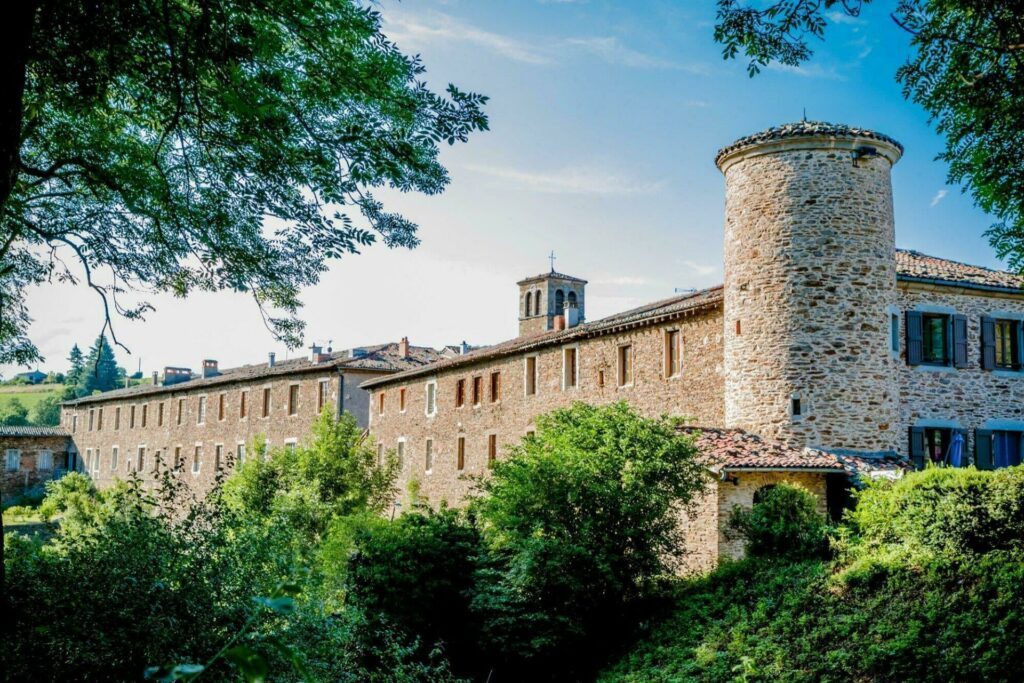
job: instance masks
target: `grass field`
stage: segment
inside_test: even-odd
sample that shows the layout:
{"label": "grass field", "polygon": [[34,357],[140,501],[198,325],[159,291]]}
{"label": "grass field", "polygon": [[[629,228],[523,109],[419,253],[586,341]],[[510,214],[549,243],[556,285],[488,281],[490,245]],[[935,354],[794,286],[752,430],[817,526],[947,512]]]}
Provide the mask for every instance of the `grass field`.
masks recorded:
{"label": "grass field", "polygon": [[42,384],[38,385],[18,385],[0,386],[0,411],[4,408],[9,401],[16,398],[31,411],[38,402],[51,395],[55,394],[60,395],[64,388],[61,384]]}

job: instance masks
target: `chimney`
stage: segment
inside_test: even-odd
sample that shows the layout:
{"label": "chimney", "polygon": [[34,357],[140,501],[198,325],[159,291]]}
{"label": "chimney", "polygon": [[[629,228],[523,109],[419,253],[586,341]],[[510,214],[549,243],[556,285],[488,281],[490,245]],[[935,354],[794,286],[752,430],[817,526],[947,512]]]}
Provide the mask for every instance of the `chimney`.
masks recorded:
{"label": "chimney", "polygon": [[163,374],[163,385],[166,386],[190,380],[192,378],[192,374],[190,368],[185,368],[169,366],[165,366]]}
{"label": "chimney", "polygon": [[403,337],[399,343],[398,348],[399,353],[400,357],[405,358],[409,358],[409,341],[408,337]]}
{"label": "chimney", "polygon": [[559,331],[566,329],[566,319],[564,315],[558,315],[553,318],[554,327],[553,328],[554,330]]}
{"label": "chimney", "polygon": [[202,377],[204,378],[213,377],[219,375],[218,365],[218,361],[213,359],[205,359],[202,364]]}
{"label": "chimney", "polygon": [[158,379],[158,372],[153,370],[152,375],[152,386],[156,386],[159,384]]}
{"label": "chimney", "polygon": [[468,353],[470,349],[470,347],[469,346],[465,340],[463,340],[460,346],[460,355],[464,355]]}
{"label": "chimney", "polygon": [[566,302],[564,309],[565,328],[570,328],[575,327],[580,321],[579,310],[576,305],[569,302]]}
{"label": "chimney", "polygon": [[322,347],[318,345],[311,345],[310,350],[310,361],[313,363],[320,363],[322,359],[321,355]]}
{"label": "chimney", "polygon": [[273,352],[269,352],[268,355],[268,367],[272,369],[275,365],[275,360],[276,354]]}

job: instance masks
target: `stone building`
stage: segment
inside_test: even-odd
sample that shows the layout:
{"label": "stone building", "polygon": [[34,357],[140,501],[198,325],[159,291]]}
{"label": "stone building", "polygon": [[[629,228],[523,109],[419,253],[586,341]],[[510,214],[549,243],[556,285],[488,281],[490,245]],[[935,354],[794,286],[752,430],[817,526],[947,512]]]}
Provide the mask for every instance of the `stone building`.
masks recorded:
{"label": "stone building", "polygon": [[[724,285],[662,301],[591,322],[583,320],[583,280],[554,272],[520,281],[519,338],[362,384],[374,394],[369,427],[380,449],[395,449],[403,459],[402,483],[414,480],[431,504],[462,502],[472,489],[471,475],[485,474],[490,463],[532,430],[535,416],[578,401],[601,403],[626,400],[644,414],[684,415],[705,428],[701,442],[718,476],[687,525],[694,568],[710,567],[721,555],[735,556],[741,549],[724,534],[722,510],[751,503],[758,488],[782,480],[796,481],[818,494],[824,507],[830,483],[850,468],[891,469],[893,462],[922,467],[926,461],[958,460],[988,467],[1019,464],[1024,442],[1024,282],[1019,276],[896,249],[890,173],[904,150],[893,138],[861,128],[803,121],[745,137],[718,152],[716,163],[726,179]],[[562,313],[550,306],[562,291]],[[395,395],[408,397],[397,410]]]}
{"label": "stone building", "polygon": [[3,476],[0,482],[0,491],[6,496],[34,487],[49,480],[57,478],[75,466],[69,436],[61,427],[0,426],[0,452],[4,454]]}
{"label": "stone building", "polygon": [[195,375],[187,368],[166,367],[161,382],[122,389],[69,401],[62,404],[61,427],[69,435],[71,454],[100,487],[136,472],[145,479],[154,477],[158,464],[180,467],[197,490],[207,490],[221,470],[252,455],[245,450],[260,436],[268,448],[289,447],[307,440],[313,424],[325,407],[337,416],[348,411],[366,428],[370,396],[359,383],[404,370],[415,369],[459,352],[453,346],[440,350],[410,345],[405,338],[400,342],[334,352],[313,346],[308,357],[277,361],[272,353],[266,363],[220,370],[216,360],[204,360],[202,372]]}

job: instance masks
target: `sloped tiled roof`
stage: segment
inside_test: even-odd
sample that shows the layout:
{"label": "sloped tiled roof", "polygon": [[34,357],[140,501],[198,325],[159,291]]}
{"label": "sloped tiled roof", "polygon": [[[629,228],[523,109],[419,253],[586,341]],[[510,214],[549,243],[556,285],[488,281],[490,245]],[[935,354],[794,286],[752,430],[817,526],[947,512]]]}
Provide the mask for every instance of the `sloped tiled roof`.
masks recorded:
{"label": "sloped tiled roof", "polygon": [[265,362],[220,370],[218,375],[205,378],[196,375],[190,380],[169,385],[141,385],[80,398],[64,403],[70,405],[100,402],[125,398],[191,390],[191,389],[307,372],[321,372],[334,369],[369,372],[396,372],[424,366],[446,356],[445,352],[426,347],[409,346],[409,356],[404,357],[399,354],[399,346],[396,342],[359,348],[359,354],[354,355],[348,350],[328,354],[328,359],[315,363],[307,357],[276,361],[272,368]]}
{"label": "sloped tiled roof", "polygon": [[55,426],[8,426],[0,425],[0,437],[30,437],[53,436],[67,436],[68,434],[63,428]]}
{"label": "sloped tiled roof", "polygon": [[714,470],[727,469],[768,469],[825,470],[840,473],[846,470],[837,456],[819,450],[793,448],[777,442],[769,441],[740,429],[709,428],[703,427],[681,427],[681,431],[695,435],[697,446],[701,452],[701,458],[708,467]]}
{"label": "sloped tiled roof", "polygon": [[564,330],[553,330],[534,335],[520,337],[451,358],[446,358],[432,364],[364,382],[361,387],[369,387],[396,381],[402,381],[421,375],[477,363],[500,357],[607,333],[616,330],[651,323],[686,313],[720,305],[722,298],[722,287],[713,288],[658,301],[592,322],[586,322]]}
{"label": "sloped tiled roof", "polygon": [[765,130],[740,138],[731,144],[720,149],[716,155],[715,160],[716,164],[725,156],[743,148],[789,138],[829,136],[844,137],[862,137],[886,142],[895,146],[902,153],[904,149],[902,144],[889,136],[878,132],[858,127],[819,121],[799,121],[769,128]]}
{"label": "sloped tiled roof", "polygon": [[1024,278],[1020,275],[926,255],[917,251],[899,249],[896,254],[897,272],[900,279],[915,281],[938,282],[959,285],[1016,291],[1024,294]]}

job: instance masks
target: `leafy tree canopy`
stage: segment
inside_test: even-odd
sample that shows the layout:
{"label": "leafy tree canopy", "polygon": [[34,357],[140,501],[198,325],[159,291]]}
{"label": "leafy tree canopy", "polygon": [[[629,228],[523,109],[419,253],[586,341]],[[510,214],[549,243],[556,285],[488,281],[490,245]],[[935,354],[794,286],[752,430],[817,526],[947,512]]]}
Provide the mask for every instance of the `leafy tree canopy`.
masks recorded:
{"label": "leafy tree canopy", "polygon": [[[1024,273],[1024,20],[1019,3],[996,0],[899,0],[890,18],[906,31],[915,53],[895,74],[906,97],[926,109],[937,129],[946,139],[946,148],[938,157],[949,164],[949,182],[962,184],[981,208],[997,219],[987,233],[1000,258],[1006,258],[1013,269]],[[772,61],[795,66],[812,57],[809,39],[823,37],[830,11],[856,17],[871,0],[804,0],[748,4],[740,0],[718,0],[718,20],[714,39],[723,45],[724,58],[733,59],[743,52],[751,77]]]}
{"label": "leafy tree canopy", "polygon": [[31,0],[12,5],[1,28],[7,55],[0,70],[0,305],[0,362],[26,363],[40,356],[27,333],[26,287],[52,279],[85,284],[98,292],[104,302],[106,331],[114,314],[137,319],[153,308],[148,302],[124,299],[127,291],[141,289],[184,296],[193,291],[231,290],[251,294],[273,333],[291,346],[301,342],[299,289],[316,283],[329,262],[381,239],[391,247],[417,245],[416,224],[384,208],[372,191],[380,186],[432,194],[442,191],[450,178],[438,159],[440,143],[466,141],[472,131],[486,129],[485,97],[449,85],[444,95],[432,92],[421,80],[424,68],[418,57],[406,56],[381,33],[380,13],[353,0],[197,1]]}
{"label": "leafy tree canopy", "polygon": [[81,371],[77,391],[78,396],[90,395],[95,392],[103,392],[112,390],[120,386],[119,378],[121,376],[113,350],[105,335],[101,335],[90,349],[89,355],[84,367]]}

